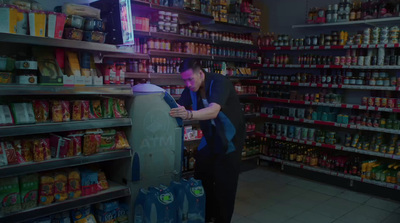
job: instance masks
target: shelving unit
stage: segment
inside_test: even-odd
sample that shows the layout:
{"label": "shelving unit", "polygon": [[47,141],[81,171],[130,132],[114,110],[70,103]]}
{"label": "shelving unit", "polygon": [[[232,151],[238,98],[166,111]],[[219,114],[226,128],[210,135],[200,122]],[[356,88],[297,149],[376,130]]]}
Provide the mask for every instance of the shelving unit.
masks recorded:
{"label": "shelving unit", "polygon": [[384,70],[396,70],[400,69],[400,66],[368,66],[348,65],[313,65],[285,64],[262,64],[264,65],[259,64],[255,64],[250,67],[255,68],[280,68],[284,69],[289,68],[294,68],[315,69],[354,69],[369,70],[373,69]]}
{"label": "shelving unit", "polygon": [[131,96],[133,95],[130,86],[118,85],[89,86],[71,86],[73,87],[65,86],[53,86],[31,85],[0,85],[0,96],[8,96],[12,95],[16,96],[27,95],[116,95]]}
{"label": "shelving unit", "polygon": [[390,17],[388,18],[371,19],[367,20],[352,21],[344,22],[331,23],[315,24],[308,24],[294,25],[291,27],[295,29],[300,28],[316,28],[316,29],[324,27],[335,28],[341,27],[356,26],[368,26],[387,25],[399,23],[400,19],[399,17]]}
{"label": "shelving unit", "polygon": [[398,44],[371,44],[351,45],[346,45],[326,46],[297,46],[299,47],[293,46],[284,46],[278,47],[280,46],[274,47],[276,46],[266,47],[260,47],[260,51],[290,51],[311,50],[330,50],[357,49],[368,49],[389,48],[399,48],[400,44],[396,43]]}
{"label": "shelving unit", "polygon": [[69,200],[63,202],[55,203],[48,205],[22,211],[12,214],[0,217],[0,222],[18,222],[25,221],[41,217],[42,216],[46,216],[57,213],[61,211],[67,211],[76,208],[82,207],[87,205],[94,204],[119,198],[124,197],[130,196],[131,194],[129,187],[110,182],[109,183],[110,188],[93,195],[86,196],[75,199]]}

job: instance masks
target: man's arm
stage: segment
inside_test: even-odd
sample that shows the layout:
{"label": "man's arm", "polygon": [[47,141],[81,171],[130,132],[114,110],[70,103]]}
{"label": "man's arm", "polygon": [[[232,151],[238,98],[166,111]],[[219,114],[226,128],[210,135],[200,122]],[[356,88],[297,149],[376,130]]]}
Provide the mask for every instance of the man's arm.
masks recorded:
{"label": "man's arm", "polygon": [[195,111],[190,111],[186,110],[184,106],[180,106],[177,108],[171,109],[170,114],[173,117],[179,117],[183,119],[198,120],[202,121],[203,120],[208,120],[215,119],[218,115],[219,111],[221,110],[221,106],[220,105],[215,103],[210,103],[209,107],[205,108]]}

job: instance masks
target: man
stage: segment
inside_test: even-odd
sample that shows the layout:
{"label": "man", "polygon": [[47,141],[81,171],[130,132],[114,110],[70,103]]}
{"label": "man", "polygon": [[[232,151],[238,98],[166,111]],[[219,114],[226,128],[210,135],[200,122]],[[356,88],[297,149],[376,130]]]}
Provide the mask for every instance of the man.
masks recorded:
{"label": "man", "polygon": [[[202,180],[206,195],[206,221],[210,223],[214,218],[216,223],[229,223],[232,217],[240,168],[241,154],[245,138],[245,125],[243,113],[241,109],[240,102],[232,84],[227,78],[219,74],[212,74],[204,72],[199,62],[195,60],[190,59],[183,61],[180,67],[181,76],[187,88],[183,92],[179,101],[178,100],[179,107],[170,110],[171,117],[178,117],[188,120],[199,120],[202,131],[204,136],[200,144],[196,155],[195,178]],[[191,106],[193,110],[185,110]]]}

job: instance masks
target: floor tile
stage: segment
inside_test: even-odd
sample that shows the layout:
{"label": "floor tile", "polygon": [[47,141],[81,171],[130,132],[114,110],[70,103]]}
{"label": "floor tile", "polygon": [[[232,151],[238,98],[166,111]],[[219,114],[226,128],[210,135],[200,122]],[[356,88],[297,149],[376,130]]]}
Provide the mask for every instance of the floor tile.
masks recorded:
{"label": "floor tile", "polygon": [[319,185],[315,185],[310,188],[312,190],[321,193],[332,196],[336,196],[344,192],[344,189],[342,188],[337,187],[324,184],[317,184]]}
{"label": "floor tile", "polygon": [[260,223],[258,222],[253,220],[246,217],[244,217],[235,222],[236,223]]}
{"label": "floor tile", "polygon": [[244,217],[236,213],[234,213],[231,220],[232,223],[236,222],[243,218],[244,218]]}
{"label": "floor tile", "polygon": [[291,218],[307,210],[305,209],[307,208],[293,205],[289,205],[286,203],[283,203],[279,204],[273,205],[265,209],[268,211],[282,214],[288,217],[289,218]]}
{"label": "floor tile", "polygon": [[235,208],[234,213],[236,213],[242,216],[247,216],[257,212],[258,210],[259,212],[262,208],[262,207],[254,205],[254,204],[246,202],[236,202],[235,204]]}
{"label": "floor tile", "polygon": [[400,214],[396,213],[393,213],[384,220],[383,219],[382,223],[399,223],[400,221]]}
{"label": "floor tile", "polygon": [[336,196],[338,197],[347,200],[355,202],[362,204],[363,204],[369,200],[370,198],[371,200],[371,196],[365,194],[346,190],[342,193]]}
{"label": "floor tile", "polygon": [[285,215],[281,213],[276,212],[268,211],[265,209],[262,210],[246,217],[257,222],[262,223],[269,222],[278,223],[285,222],[291,217],[288,217]]}
{"label": "floor tile", "polygon": [[313,211],[334,219],[336,219],[340,217],[353,210],[361,204],[355,202],[349,201],[339,198],[334,197],[322,203],[321,203],[315,207],[310,210]]}
{"label": "floor tile", "polygon": [[370,206],[382,209],[386,211],[393,211],[397,210],[400,206],[400,203],[394,201],[386,200],[378,198],[373,198],[367,201],[369,202],[365,203]]}
{"label": "floor tile", "polygon": [[345,215],[339,218],[339,220],[340,220],[351,223],[354,222],[380,222],[387,218],[391,213],[383,210],[366,205],[361,205]]}
{"label": "floor tile", "polygon": [[334,221],[335,219],[320,214],[316,212],[307,211],[295,217],[294,219],[304,223],[330,223]]}

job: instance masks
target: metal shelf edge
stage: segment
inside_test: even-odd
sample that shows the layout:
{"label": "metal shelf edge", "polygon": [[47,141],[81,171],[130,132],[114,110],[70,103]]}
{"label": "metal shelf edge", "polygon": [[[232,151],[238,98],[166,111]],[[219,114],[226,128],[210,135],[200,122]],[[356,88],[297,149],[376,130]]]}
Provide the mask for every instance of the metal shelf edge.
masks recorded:
{"label": "metal shelf edge", "polygon": [[78,95],[76,94],[83,95],[100,95],[98,94],[105,95],[128,95],[132,96],[133,94],[131,87],[126,85],[112,86],[105,85],[101,86],[77,86],[73,87],[67,86],[52,86],[30,85],[0,85],[0,96],[21,95]]}

